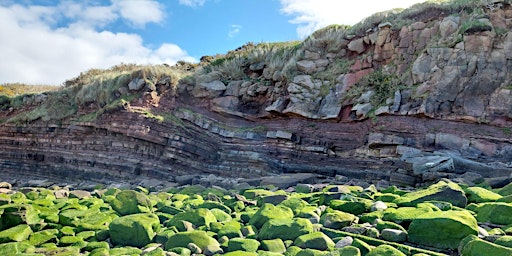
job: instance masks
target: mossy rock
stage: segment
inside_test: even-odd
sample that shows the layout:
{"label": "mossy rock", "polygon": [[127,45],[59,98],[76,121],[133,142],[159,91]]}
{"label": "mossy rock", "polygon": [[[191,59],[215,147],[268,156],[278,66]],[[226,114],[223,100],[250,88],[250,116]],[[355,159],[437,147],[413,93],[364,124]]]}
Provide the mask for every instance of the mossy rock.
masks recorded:
{"label": "mossy rock", "polygon": [[[384,215],[384,211],[376,211],[368,213],[367,213],[360,215],[359,220],[360,223],[373,223],[378,219],[382,219]],[[388,209],[390,209],[389,207]]]}
{"label": "mossy rock", "polygon": [[63,234],[63,236],[68,235],[72,236],[75,235],[76,228],[71,226],[64,226],[59,230],[62,237]]}
{"label": "mossy rock", "polygon": [[99,213],[99,210],[91,210],[85,209],[87,210],[73,209],[68,209],[61,211],[59,214],[59,223],[66,226],[71,226],[76,227],[76,224],[81,222],[81,219],[84,218],[89,215],[94,215]]}
{"label": "mossy rock", "polygon": [[313,232],[313,226],[310,220],[302,218],[296,218],[292,219],[272,219],[265,223],[259,232],[258,237],[260,240],[264,240],[275,239],[279,238],[283,240],[294,240],[298,237],[302,235],[308,234]]}
{"label": "mossy rock", "polygon": [[361,253],[361,255],[367,255],[374,247],[370,245],[362,240],[358,238],[354,238],[352,243],[352,247],[353,246],[359,249]]}
{"label": "mossy rock", "polygon": [[375,200],[385,202],[392,202],[400,197],[400,196],[395,194],[389,193],[380,193],[375,199]]}
{"label": "mossy rock", "polygon": [[199,195],[203,193],[206,189],[204,186],[200,185],[190,185],[185,187],[179,191],[179,194],[188,195],[192,196],[193,195]]}
{"label": "mossy rock", "polygon": [[507,247],[512,248],[512,236],[510,235],[505,235],[496,239],[494,242],[496,244]]}
{"label": "mossy rock", "polygon": [[216,221],[221,222],[227,222],[232,221],[232,217],[229,214],[222,210],[217,208],[214,208],[209,211],[215,216]]}
{"label": "mossy rock", "polygon": [[98,248],[104,248],[108,250],[110,250],[110,246],[108,242],[102,241],[98,242],[88,242],[86,246],[83,249],[87,251],[92,251]]}
{"label": "mossy rock", "polygon": [[294,256],[299,253],[299,252],[303,250],[302,248],[295,246],[290,246],[288,247],[287,248],[287,249],[284,254],[286,256]]}
{"label": "mossy rock", "polygon": [[242,237],[241,231],[242,227],[242,226],[239,222],[235,221],[232,221],[223,223],[222,224],[221,228],[216,231],[219,238],[220,237],[225,236],[229,238],[237,238]]}
{"label": "mossy rock", "polygon": [[407,223],[413,220],[417,217],[423,214],[435,212],[440,210],[438,208],[430,204],[421,203],[416,207],[410,207],[390,208],[386,209],[382,218],[383,220],[390,221],[397,223]]}
{"label": "mossy rock", "polygon": [[72,236],[64,236],[60,238],[59,241],[58,245],[61,247],[71,246],[80,248],[84,248],[87,244],[82,237]]}
{"label": "mossy rock", "polygon": [[136,191],[130,190],[125,190],[127,191],[122,191],[116,194],[114,199],[110,202],[109,202],[112,208],[121,215],[126,215],[140,213],[147,213],[151,212],[152,204],[150,200],[147,195]]}
{"label": "mossy rock", "polygon": [[437,183],[432,185],[427,188],[419,190],[405,194],[393,201],[395,203],[400,206],[415,206],[419,203],[430,201],[445,201],[450,203],[455,206],[463,208],[467,205],[467,199],[465,193],[457,183],[441,181]]}
{"label": "mossy rock", "polygon": [[238,251],[234,251],[232,252],[228,252],[222,255],[229,256],[258,256],[258,253],[254,252]]}
{"label": "mossy rock", "polygon": [[183,221],[187,221],[191,223],[195,226],[197,227],[204,226],[209,228],[210,227],[210,223],[214,222],[218,222],[214,214],[209,210],[205,208],[199,208],[176,214],[167,224],[167,227],[174,226],[178,225],[178,222]]}
{"label": "mossy rock", "polygon": [[140,255],[142,254],[142,250],[141,249],[129,246],[124,246],[126,247],[122,247],[114,248],[110,249],[109,254],[111,256],[116,256],[135,255]]}
{"label": "mossy rock", "polygon": [[437,211],[439,212],[434,212],[423,214],[415,218],[411,223],[408,230],[408,241],[422,245],[430,246],[442,249],[456,249],[462,239],[469,235],[474,235],[478,234],[478,228],[476,219],[467,211]]}
{"label": "mossy rock", "polygon": [[335,210],[338,210],[343,212],[350,213],[355,215],[359,215],[365,212],[369,211],[370,208],[372,204],[372,201],[365,199],[359,199],[359,201],[353,201],[335,200],[331,200],[330,203],[330,207]]}
{"label": "mossy rock", "polygon": [[239,251],[256,252],[260,246],[260,242],[258,240],[252,239],[238,238],[234,238],[229,240],[228,245],[228,251],[232,252],[235,251]]}
{"label": "mossy rock", "polygon": [[334,248],[335,244],[328,236],[321,232],[315,232],[308,234],[302,235],[296,238],[293,244],[301,248],[305,249],[307,248],[321,250],[328,250]]}
{"label": "mossy rock", "polygon": [[309,203],[304,200],[297,198],[292,197],[285,200],[278,204],[289,208],[293,211],[293,213],[296,215],[301,212],[305,207],[309,206]]}
{"label": "mossy rock", "polygon": [[358,247],[353,246],[349,245],[351,246],[346,246],[342,248],[337,250],[339,256],[361,256],[361,252]]}
{"label": "mossy rock", "polygon": [[33,245],[35,246],[51,241],[56,242],[57,240],[57,235],[59,234],[59,230],[55,229],[48,229],[46,230],[39,231],[31,234],[28,241]]}
{"label": "mossy rock", "polygon": [[22,241],[24,242],[9,242],[0,244],[0,255],[7,256],[15,256],[28,251],[33,251],[34,248],[35,247],[26,241]]}
{"label": "mossy rock", "polygon": [[8,204],[0,206],[0,212],[3,212],[0,219],[0,230],[7,229],[16,226],[20,224],[27,224],[32,226],[40,224],[42,220],[39,216],[39,211],[35,209],[32,205],[28,204]]}
{"label": "mossy rock", "polygon": [[278,253],[283,253],[286,251],[286,247],[282,239],[278,238],[277,239],[267,240],[262,240],[261,243],[261,249],[265,250],[266,251]]}
{"label": "mossy rock", "polygon": [[185,247],[175,247],[168,250],[166,251],[172,252],[178,254],[182,256],[190,256],[192,254],[191,250]]}
{"label": "mossy rock", "polygon": [[502,256],[508,256],[512,255],[512,248],[510,248],[496,244],[485,241],[473,235],[474,236],[469,236],[462,240],[459,247],[459,254],[466,256],[479,256],[483,255]]}
{"label": "mossy rock", "polygon": [[469,187],[463,190],[465,191],[469,203],[476,203],[493,202],[498,200],[503,197],[503,196],[481,187]]}
{"label": "mossy rock", "polygon": [[405,232],[407,230],[400,225],[393,222],[388,221],[384,221],[379,219],[375,221],[374,224],[377,230],[381,231],[384,229],[395,229],[400,230]]}
{"label": "mossy rock", "polygon": [[46,255],[65,256],[73,256],[80,255],[80,248],[72,246],[67,246],[69,247],[59,247],[53,248],[47,247],[49,248],[38,248],[34,251],[37,253],[42,253]]}
{"label": "mossy rock", "polygon": [[304,249],[302,250],[295,255],[298,256],[322,256],[327,255],[330,253],[324,251],[313,249]]}
{"label": "mossy rock", "polygon": [[367,256],[405,256],[407,255],[403,253],[397,249],[389,245],[383,244],[384,245],[380,245],[375,248],[368,253]]}
{"label": "mossy rock", "polygon": [[198,205],[198,208],[205,208],[210,210],[215,209],[219,209],[227,213],[228,214],[229,214],[233,211],[230,208],[223,204],[219,202],[213,201],[204,201],[202,204]]}
{"label": "mossy rock", "polygon": [[504,196],[497,200],[496,202],[499,202],[512,203],[512,195],[506,195],[508,196]]}
{"label": "mossy rock", "polygon": [[260,198],[264,196],[268,196],[276,194],[275,193],[271,191],[263,189],[249,189],[244,191],[243,196],[247,198],[248,199],[252,200]]}
{"label": "mossy rock", "polygon": [[215,239],[210,236],[204,231],[187,231],[185,232],[180,232],[170,236],[165,246],[165,251],[177,247],[187,247],[188,243],[193,243],[203,250],[209,245],[221,246]]}
{"label": "mossy rock", "polygon": [[94,231],[103,230],[107,230],[108,228],[109,223],[111,223],[113,219],[118,218],[117,214],[113,211],[110,211],[106,212],[96,212],[93,214],[89,214],[84,216],[78,220],[73,223],[78,229],[83,230],[89,230]]}
{"label": "mossy rock", "polygon": [[262,227],[266,222],[272,219],[292,219],[294,215],[293,216],[293,212],[290,208],[283,206],[275,206],[271,204],[264,204],[251,218],[249,222],[250,225],[254,225],[258,229]]}
{"label": "mossy rock", "polygon": [[272,252],[268,251],[258,250],[257,252],[258,256],[281,256],[284,254],[280,253]]}
{"label": "mossy rock", "polygon": [[158,218],[155,214],[147,213],[140,213],[120,217],[113,220],[109,227],[110,238],[114,244],[119,245],[142,247],[150,242],[154,237],[160,228],[160,223]]}
{"label": "mossy rock", "polygon": [[23,224],[21,224],[14,227],[1,231],[0,232],[0,243],[15,242],[19,242],[27,240],[33,232],[29,225]]}
{"label": "mossy rock", "polygon": [[507,185],[500,189],[498,189],[497,193],[503,196],[505,196],[512,195],[512,182],[508,184]]}
{"label": "mossy rock", "polygon": [[321,219],[320,217],[320,222],[323,226],[328,228],[339,229],[343,227],[349,226],[354,223],[358,223],[358,217],[352,214],[340,211],[334,210],[333,211],[322,214]]}
{"label": "mossy rock", "polygon": [[491,203],[486,203],[478,204],[474,210],[477,214],[477,220],[480,222],[489,222],[494,224],[505,225],[512,225],[512,203],[493,202]]}

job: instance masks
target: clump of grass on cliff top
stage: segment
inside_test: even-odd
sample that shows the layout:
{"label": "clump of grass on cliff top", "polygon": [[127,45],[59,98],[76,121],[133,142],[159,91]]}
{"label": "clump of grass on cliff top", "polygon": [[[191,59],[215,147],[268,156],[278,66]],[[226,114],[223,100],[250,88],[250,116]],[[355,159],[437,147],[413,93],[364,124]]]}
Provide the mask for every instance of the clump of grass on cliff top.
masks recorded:
{"label": "clump of grass on cliff top", "polygon": [[11,97],[18,96],[16,95],[30,94],[41,93],[56,90],[60,88],[60,86],[48,85],[33,85],[18,83],[7,83],[5,84],[1,84],[0,87],[0,95]]}
{"label": "clump of grass on cliff top", "polygon": [[226,54],[213,56],[203,56],[201,59],[201,68],[193,75],[188,77],[183,81],[184,83],[205,82],[216,80],[224,80],[222,81],[248,79],[248,70],[251,64],[255,64],[264,62],[272,73],[279,70],[283,70],[289,61],[294,63],[294,57],[297,53],[301,43],[297,41],[290,42],[268,43],[263,43],[255,44],[250,42]]}
{"label": "clump of grass on cliff top", "polygon": [[430,17],[434,18],[439,16],[442,13],[452,13],[467,12],[471,13],[475,8],[490,7],[493,5],[490,0],[476,0],[472,1],[466,0],[430,0],[416,4],[406,9],[397,8],[373,14],[348,29],[347,34],[360,35],[364,34],[368,29],[372,29],[376,27],[381,23],[385,22],[389,22],[393,24],[393,27],[399,29],[418,20],[418,17],[426,18]]}
{"label": "clump of grass on cliff top", "polygon": [[[77,77],[69,80],[65,82],[63,87],[58,90],[47,92],[42,100],[37,100],[36,95],[25,94],[9,99],[9,106],[15,108],[19,114],[7,120],[7,122],[20,123],[32,122],[37,120],[48,121],[56,121],[65,119],[77,114],[79,108],[86,108],[97,111],[98,115],[88,115],[96,117],[107,111],[115,102],[124,97],[128,97],[132,94],[128,89],[128,85],[131,80],[137,78],[143,79],[148,83],[156,83],[164,79],[171,87],[176,86],[180,79],[191,72],[189,67],[183,62],[175,66],[159,65],[145,65],[123,64],[112,67],[108,69],[92,69],[82,73]],[[122,91],[120,87],[127,87]],[[6,101],[3,97],[1,100]]]}

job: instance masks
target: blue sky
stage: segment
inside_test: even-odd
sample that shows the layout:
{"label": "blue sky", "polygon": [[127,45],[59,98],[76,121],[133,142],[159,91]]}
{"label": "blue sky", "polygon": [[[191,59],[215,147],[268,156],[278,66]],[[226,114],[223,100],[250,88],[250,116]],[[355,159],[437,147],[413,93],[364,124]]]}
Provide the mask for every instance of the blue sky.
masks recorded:
{"label": "blue sky", "polygon": [[248,42],[270,42],[300,40],[316,30],[330,24],[345,24],[352,25],[373,13],[399,7],[405,8],[422,0],[366,0],[362,1],[344,0],[85,0],[0,0],[0,55],[3,59],[0,63],[0,84],[18,82],[33,84],[50,84],[59,85],[83,71],[93,68],[107,68],[120,63],[155,64],[167,63],[172,65],[180,60],[194,62],[204,55],[214,55],[232,50]]}

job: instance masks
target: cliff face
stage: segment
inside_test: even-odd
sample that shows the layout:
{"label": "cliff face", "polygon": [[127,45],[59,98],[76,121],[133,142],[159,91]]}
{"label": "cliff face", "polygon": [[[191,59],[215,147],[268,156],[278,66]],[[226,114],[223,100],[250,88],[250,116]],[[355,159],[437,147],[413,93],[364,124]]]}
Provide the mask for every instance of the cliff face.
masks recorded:
{"label": "cliff face", "polygon": [[[324,175],[339,175],[370,180],[385,179],[397,184],[413,185],[438,179],[463,177],[469,182],[476,182],[482,178],[498,177],[503,180],[509,179],[512,172],[512,31],[512,8],[506,1],[459,9],[453,14],[441,6],[433,5],[418,13],[410,11],[399,17],[415,20],[399,27],[377,16],[363,32],[352,33],[339,27],[330,27],[316,32],[302,43],[289,48],[257,48],[248,53],[235,52],[218,63],[212,63],[174,85],[170,75],[151,82],[144,72],[134,72],[111,93],[113,99],[127,99],[123,104],[113,108],[107,102],[81,101],[71,115],[64,115],[56,120],[44,118],[53,112],[48,110],[32,118],[37,107],[55,101],[50,94],[26,96],[24,107],[7,108],[0,114],[6,122],[0,127],[0,168],[3,172],[73,180],[81,179],[99,181],[151,177],[173,181],[175,176],[193,173],[211,173],[223,176],[248,178],[285,172],[312,172]],[[95,113],[96,119],[77,118]]]}

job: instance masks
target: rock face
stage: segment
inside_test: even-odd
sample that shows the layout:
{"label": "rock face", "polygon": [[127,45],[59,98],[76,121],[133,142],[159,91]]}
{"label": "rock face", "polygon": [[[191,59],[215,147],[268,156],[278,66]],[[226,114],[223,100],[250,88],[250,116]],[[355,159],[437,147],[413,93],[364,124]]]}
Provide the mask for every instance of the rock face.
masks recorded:
{"label": "rock face", "polygon": [[387,180],[393,184],[410,186],[433,183],[443,178],[479,179],[494,178],[510,180],[512,171],[512,97],[511,93],[512,51],[512,7],[508,2],[493,8],[475,3],[476,13],[448,12],[441,4],[430,7],[412,16],[399,16],[415,22],[399,27],[383,20],[356,31],[332,28],[317,31],[304,42],[280,56],[275,49],[267,51],[282,59],[282,66],[272,58],[226,58],[224,67],[212,65],[170,86],[171,75],[157,81],[136,72],[116,90],[105,94],[116,101],[103,103],[99,98],[80,101],[72,117],[50,118],[51,110],[37,108],[41,104],[58,103],[60,95],[26,96],[21,99],[25,105],[0,106],[0,168],[5,177],[64,180],[85,180],[99,182],[123,180],[132,182],[150,177],[166,182],[174,182],[176,177],[190,174],[205,173],[223,177],[252,178],[283,173],[313,173],[330,176],[342,176],[372,181]]}

